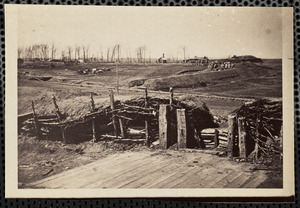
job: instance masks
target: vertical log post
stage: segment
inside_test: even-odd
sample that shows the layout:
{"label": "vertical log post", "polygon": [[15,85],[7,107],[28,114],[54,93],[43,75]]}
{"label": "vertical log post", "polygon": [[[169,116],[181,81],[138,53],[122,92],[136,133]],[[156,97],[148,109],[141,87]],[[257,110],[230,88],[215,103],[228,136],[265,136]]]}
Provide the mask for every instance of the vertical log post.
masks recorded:
{"label": "vertical log post", "polygon": [[[151,146],[150,145],[150,141],[149,126],[149,120],[147,116],[145,118],[145,137],[146,141],[145,142],[147,147]],[[149,107],[148,100],[148,90],[149,89],[145,88],[145,108],[148,108]]]}
{"label": "vertical log post", "polygon": [[[93,115],[92,126],[92,139],[93,143],[96,142],[96,135],[95,122],[95,118]],[[94,112],[95,110],[95,106],[93,97],[93,93],[91,91],[90,96],[90,104],[91,102],[90,112]]]}
{"label": "vertical log post", "polygon": [[217,148],[219,145],[219,132],[216,128],[215,130],[214,141],[214,148]]}
{"label": "vertical log post", "polygon": [[187,127],[186,118],[185,109],[178,109],[176,110],[177,116],[177,139],[178,149],[183,148],[187,148]]}
{"label": "vertical log post", "polygon": [[52,95],[53,105],[54,103],[55,112],[60,122],[62,119],[62,115],[60,111],[59,112],[59,108],[56,102],[56,99],[54,95]]}
{"label": "vertical log post", "polygon": [[260,155],[259,144],[260,146],[259,142],[260,144],[259,140],[260,142],[260,132],[259,134],[260,128],[260,124],[261,120],[259,115],[256,120],[256,131],[255,135],[256,133],[255,138],[256,136],[255,145],[255,160],[257,161],[259,159]]}
{"label": "vertical log post", "polygon": [[233,157],[234,155],[234,149],[236,134],[236,116],[234,115],[229,115],[228,118],[228,135],[227,142],[228,144],[227,148],[227,152],[230,157]]}
{"label": "vertical log post", "polygon": [[[114,133],[117,138],[118,136],[117,121],[117,120],[116,116],[114,112],[112,112],[112,122],[114,130]],[[110,102],[111,110],[114,111],[115,109],[114,100],[114,96],[112,88],[110,91]]]}
{"label": "vertical log post", "polygon": [[32,100],[32,108],[34,121],[34,125],[36,134],[36,138],[39,139],[40,139],[40,132],[38,120],[35,110],[34,103]]}
{"label": "vertical log post", "polygon": [[160,105],[159,110],[159,144],[160,148],[165,149],[167,149],[169,146],[171,142],[170,133],[170,128],[168,115],[170,110],[170,106],[168,105]]}
{"label": "vertical log post", "polygon": [[120,127],[121,135],[123,139],[126,139],[127,135],[126,136],[126,131],[124,125],[123,119],[119,118],[119,123]]}
{"label": "vertical log post", "polygon": [[240,158],[247,159],[247,140],[246,142],[247,136],[245,122],[245,118],[241,117],[239,117],[238,120],[238,128],[239,144],[239,150]]}
{"label": "vertical log post", "polygon": [[[52,98],[56,114],[59,121],[62,121],[62,115],[60,111],[59,112],[59,108],[56,102],[56,99],[54,95],[52,95]],[[67,143],[66,132],[66,127],[61,127],[62,133],[62,138],[64,143]]]}
{"label": "vertical log post", "polygon": [[169,89],[170,96],[169,101],[170,105],[174,104],[173,103],[173,89],[171,86]]}
{"label": "vertical log post", "polygon": [[280,144],[280,158],[282,162],[283,156],[283,124],[282,124],[280,132],[280,142],[279,140]]}

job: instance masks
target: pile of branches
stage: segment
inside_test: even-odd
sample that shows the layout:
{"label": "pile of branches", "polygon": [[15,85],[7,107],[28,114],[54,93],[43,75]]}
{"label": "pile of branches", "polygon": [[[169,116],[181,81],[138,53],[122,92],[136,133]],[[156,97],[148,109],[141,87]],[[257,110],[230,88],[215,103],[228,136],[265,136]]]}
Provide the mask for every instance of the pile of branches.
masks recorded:
{"label": "pile of branches", "polygon": [[[200,130],[207,128],[212,128],[217,127],[217,125],[214,121],[214,119],[208,108],[204,103],[200,106],[192,106],[185,103],[179,100],[174,99],[171,105],[171,119],[176,119],[176,109],[185,109],[188,114],[192,115],[192,121],[196,129]],[[153,109],[154,112],[156,112],[152,118],[156,121],[158,120],[159,108],[160,104],[164,104],[168,105],[170,103],[169,99],[157,98],[152,97],[148,97],[148,107],[149,109]],[[125,104],[125,105],[134,106],[138,106],[142,108],[145,108],[145,98],[135,98],[137,99],[133,99],[122,102],[124,103],[119,103],[119,107],[117,104],[115,108],[122,108],[121,106]]]}
{"label": "pile of branches", "polygon": [[[41,128],[42,134],[48,138],[54,137],[60,139],[61,129],[65,129],[65,135],[69,135],[72,141],[79,141],[91,139],[92,131],[92,121],[99,135],[108,134],[108,135],[113,134],[112,118],[115,117],[124,120],[125,127],[136,127],[145,125],[145,119],[148,119],[149,123],[152,140],[158,139],[158,133],[159,125],[158,121],[159,113],[159,106],[162,104],[169,104],[171,100],[167,99],[148,97],[147,100],[147,106],[145,106],[145,97],[140,97],[127,100],[118,100],[113,103],[115,108],[113,111],[108,103],[96,108],[92,111],[88,105],[84,106],[80,106],[80,111],[84,111],[74,119],[72,116],[64,112],[58,112],[62,115],[58,119],[56,115],[48,115],[38,116],[37,119]],[[192,106],[181,101],[174,99],[170,108],[171,109],[170,118],[171,119],[176,122],[176,109],[184,108],[192,117],[192,121],[196,129],[200,131],[205,128],[211,128],[216,127],[214,119],[206,105],[204,103],[200,106]],[[35,133],[34,131],[34,119],[32,118],[24,122],[30,126],[27,130],[27,132]],[[119,122],[117,123],[117,128],[120,129]],[[77,111],[74,108],[72,112]]]}
{"label": "pile of branches", "polygon": [[244,117],[246,121],[246,125],[249,136],[250,144],[258,144],[259,150],[263,153],[262,155],[269,157],[273,156],[277,154],[282,155],[282,144],[280,144],[282,141],[282,101],[272,101],[265,99],[260,99],[251,103],[247,103],[234,112],[237,114],[237,117]]}

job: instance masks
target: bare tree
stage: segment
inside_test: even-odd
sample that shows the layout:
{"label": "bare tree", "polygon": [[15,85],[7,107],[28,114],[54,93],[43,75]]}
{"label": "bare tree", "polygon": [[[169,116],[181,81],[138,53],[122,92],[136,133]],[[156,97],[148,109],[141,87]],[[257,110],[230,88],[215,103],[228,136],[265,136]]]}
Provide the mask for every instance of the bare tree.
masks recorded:
{"label": "bare tree", "polygon": [[107,62],[109,62],[110,53],[110,49],[108,47],[107,49]]}
{"label": "bare tree", "polygon": [[72,59],[71,55],[73,51],[72,47],[69,46],[67,49],[68,51],[68,59],[71,60]]}
{"label": "bare tree", "polygon": [[115,45],[112,50],[111,57],[111,62],[114,62],[115,55],[116,53],[117,48],[118,50],[118,45]]}
{"label": "bare tree", "polygon": [[137,56],[137,62],[140,63],[142,62],[142,47],[138,47],[136,50]]}
{"label": "bare tree", "polygon": [[28,59],[33,59],[33,47],[32,46],[28,46],[25,50],[25,58]]}
{"label": "bare tree", "polygon": [[54,44],[52,44],[51,49],[51,59],[55,59],[56,55],[56,53],[57,49],[56,49]]}
{"label": "bare tree", "polygon": [[102,63],[104,61],[103,52],[101,45],[100,46],[101,59],[100,57],[101,61]]}
{"label": "bare tree", "polygon": [[186,47],[184,46],[181,47],[183,51],[183,57],[185,61],[186,58]]}
{"label": "bare tree", "polygon": [[19,47],[18,50],[18,58],[21,58],[23,53],[24,49],[23,47]]}
{"label": "bare tree", "polygon": [[46,60],[48,58],[49,46],[46,44],[40,44],[39,48],[41,56],[40,56],[42,60]]}
{"label": "bare tree", "polygon": [[76,46],[75,49],[75,59],[80,59],[81,46],[80,48],[80,46]]}
{"label": "bare tree", "polygon": [[64,60],[65,60],[65,51],[63,49],[61,52],[61,59]]}

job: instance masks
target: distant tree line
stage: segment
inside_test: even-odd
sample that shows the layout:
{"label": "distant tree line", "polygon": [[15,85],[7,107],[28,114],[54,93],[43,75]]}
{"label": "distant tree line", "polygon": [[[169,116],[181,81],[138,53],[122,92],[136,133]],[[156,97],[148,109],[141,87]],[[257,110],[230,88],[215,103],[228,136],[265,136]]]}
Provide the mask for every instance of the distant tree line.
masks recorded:
{"label": "distant tree line", "polygon": [[[49,44],[34,44],[32,45],[18,48],[18,59],[30,60],[34,61],[35,60],[45,61],[52,60],[60,60],[64,61],[71,60],[78,60],[82,62],[100,62],[113,63],[117,62],[122,63],[149,63],[156,62],[157,58],[152,58],[151,54],[149,49],[148,51],[145,45],[140,46],[134,49],[134,53],[132,55],[132,50],[129,48],[123,48],[124,50],[121,55],[122,49],[120,44],[116,44],[111,47],[106,48],[105,50],[100,46],[97,54],[93,53],[91,55],[90,45],[79,45],[66,47],[66,48],[59,51],[55,44],[47,45]],[[180,62],[179,58],[172,55],[168,58],[168,62]],[[186,48],[181,46],[181,50],[183,50],[183,61],[186,57]]]}

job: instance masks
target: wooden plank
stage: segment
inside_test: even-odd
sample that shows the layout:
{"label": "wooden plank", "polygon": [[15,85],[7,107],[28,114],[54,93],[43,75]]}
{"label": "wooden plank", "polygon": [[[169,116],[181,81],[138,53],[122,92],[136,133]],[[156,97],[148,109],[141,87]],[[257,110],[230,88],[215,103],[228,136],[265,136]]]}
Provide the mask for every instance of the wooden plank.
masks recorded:
{"label": "wooden plank", "polygon": [[[213,181],[218,179],[218,177],[224,177],[225,174],[221,171],[225,171],[230,169],[226,168],[223,168],[227,166],[226,165],[227,161],[219,161],[214,155],[209,162],[209,163],[202,164],[198,167],[198,171],[194,176],[190,175],[187,175],[181,178],[181,182],[174,185],[170,186],[170,188],[205,188],[209,186],[212,182]],[[217,173],[222,172],[222,174]]]}
{"label": "wooden plank", "polygon": [[200,172],[201,172],[202,167],[212,162],[213,157],[209,157],[209,160],[205,161],[204,163],[192,164],[187,163],[181,166],[185,169],[179,172],[174,170],[175,174],[172,174],[164,180],[158,183],[156,183],[150,186],[149,188],[168,188],[173,187],[182,182],[190,179],[196,176],[194,175]]}
{"label": "wooden plank", "polygon": [[247,158],[247,140],[246,142],[247,136],[245,124],[245,118],[239,117],[238,120],[238,131],[239,141],[238,139],[239,143],[239,152],[240,158],[248,159]]}
{"label": "wooden plank", "polygon": [[234,148],[236,135],[236,116],[234,115],[229,115],[228,118],[228,145],[227,150],[228,156],[233,157],[235,156],[234,152]]}
{"label": "wooden plank", "polygon": [[178,109],[176,110],[177,116],[177,140],[178,148],[187,148],[187,127],[186,118],[185,109]]}
{"label": "wooden plank", "polygon": [[[124,176],[125,175],[130,175],[135,172],[139,169],[145,167],[145,161],[149,161],[149,155],[145,156],[138,159],[130,158],[126,158],[122,159],[123,163],[118,166],[118,168],[114,168],[109,166],[104,169],[96,169],[94,174],[91,174],[87,176],[80,178],[88,178],[88,182],[83,183],[79,184],[78,188],[98,188],[107,187],[110,182],[114,181],[116,182],[119,178]],[[115,167],[115,164],[110,165],[114,165]],[[125,181],[120,181],[123,182]]]}
{"label": "wooden plank", "polygon": [[242,174],[230,183],[229,184],[224,187],[226,188],[238,188],[244,183],[251,177],[252,173],[243,172],[245,173]]}
{"label": "wooden plank", "polygon": [[177,167],[174,171],[173,169],[170,171],[164,170],[163,174],[158,178],[155,180],[151,180],[144,184],[143,184],[142,188],[159,188],[177,179],[178,178],[180,178],[187,173],[191,171],[192,167],[193,168],[191,164],[195,164],[194,161],[198,161],[198,166],[202,166],[206,164],[208,164],[212,157],[211,155],[206,154],[203,158],[202,154],[201,157],[196,157],[197,153],[193,155],[195,156],[190,157],[190,160],[186,161],[187,160],[181,160],[176,162]]}
{"label": "wooden plank", "polygon": [[211,186],[208,187],[211,188],[223,188],[225,187],[233,181],[238,177],[242,175],[244,173],[242,172],[241,172],[233,170],[233,171],[226,175],[225,177],[213,182]]}
{"label": "wooden plank", "polygon": [[250,177],[251,178],[239,187],[241,188],[256,188],[265,181],[268,177],[264,172],[258,171],[260,172],[255,173],[254,175]]}
{"label": "wooden plank", "polygon": [[149,172],[152,172],[158,170],[168,164],[169,164],[169,161],[164,161],[157,160],[153,161],[147,161],[147,165],[142,165],[141,167],[131,170],[129,171],[131,172],[126,172],[122,174],[112,178],[113,179],[104,182],[98,186],[96,187],[99,188],[119,188],[128,183],[128,181],[133,180],[135,180],[142,177],[146,177]]}
{"label": "wooden plank", "polygon": [[160,166],[157,168],[151,168],[147,173],[146,171],[146,175],[140,175],[137,177],[132,179],[125,182],[121,185],[119,185],[115,188],[135,188],[143,186],[143,184],[144,184],[151,180],[155,180],[155,179],[160,177],[161,176],[167,171],[168,171],[172,170],[173,172],[176,171],[176,164],[172,163],[173,162],[169,162],[164,165]]}
{"label": "wooden plank", "polygon": [[160,148],[165,149],[166,149],[169,147],[171,140],[170,136],[171,136],[169,124],[169,120],[168,117],[170,106],[166,105],[160,105],[159,110],[159,144]]}
{"label": "wooden plank", "polygon": [[215,130],[214,141],[214,148],[217,148],[219,145],[219,132],[216,128]]}
{"label": "wooden plank", "polygon": [[[56,184],[63,179],[68,178],[72,178],[76,176],[77,175],[81,175],[85,172],[90,172],[88,171],[93,170],[96,168],[101,168],[106,165],[109,164],[117,164],[117,160],[118,161],[124,162],[124,158],[129,157],[133,160],[137,159],[136,155],[133,153],[121,153],[123,154],[118,154],[110,155],[107,157],[88,164],[83,166],[71,169],[55,175],[46,178],[32,183],[33,186],[41,184],[45,184],[51,182],[56,183]],[[139,154],[139,157],[143,158],[144,157],[145,153],[143,154]],[[150,155],[148,154],[146,154],[146,155]]]}

